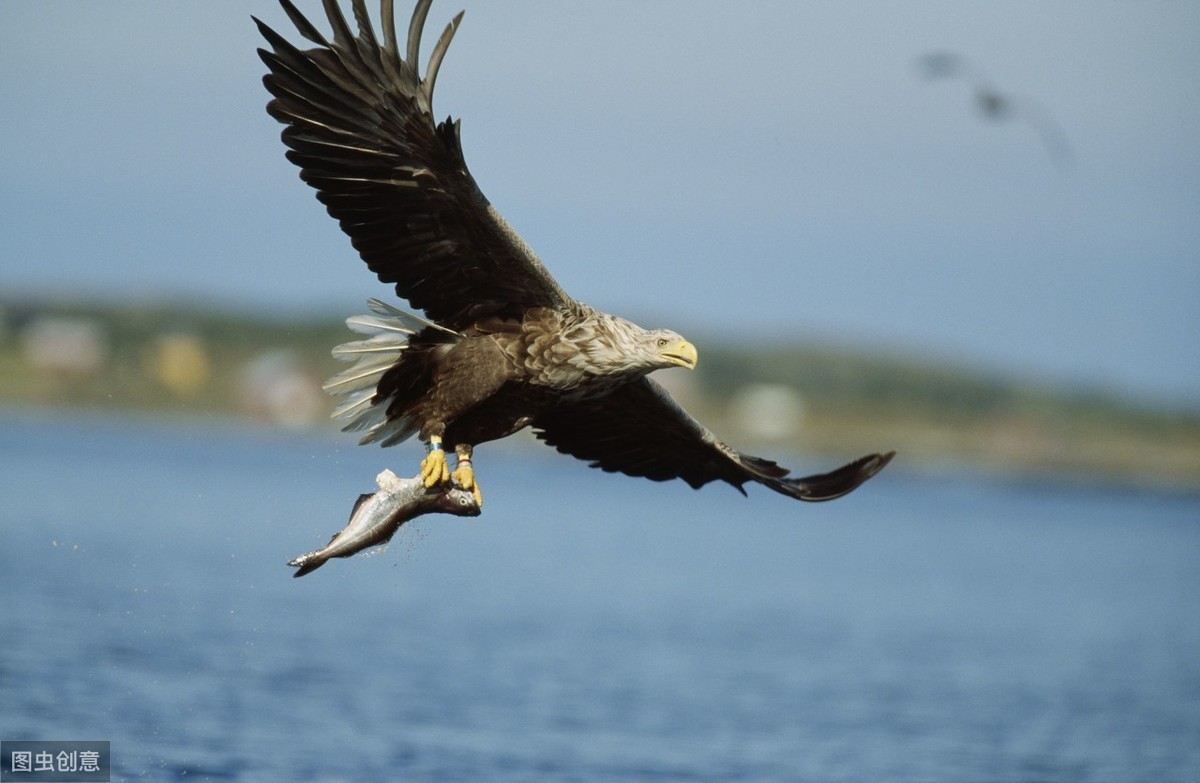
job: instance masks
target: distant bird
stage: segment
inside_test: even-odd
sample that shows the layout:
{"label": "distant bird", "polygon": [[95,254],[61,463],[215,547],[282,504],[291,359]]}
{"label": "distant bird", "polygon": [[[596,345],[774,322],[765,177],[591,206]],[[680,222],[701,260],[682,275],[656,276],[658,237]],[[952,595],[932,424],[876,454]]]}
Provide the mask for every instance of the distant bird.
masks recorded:
{"label": "distant bird", "polygon": [[1015,119],[1029,124],[1038,134],[1055,164],[1065,165],[1070,159],[1070,150],[1065,134],[1052,115],[1041,103],[1030,97],[1001,92],[993,86],[985,74],[961,55],[950,52],[933,52],[918,58],[918,67],[927,78],[964,78],[970,87],[973,101],[983,116],[990,121],[1003,122]]}
{"label": "distant bird", "polygon": [[[545,442],[596,467],[657,480],[680,478],[695,488],[720,479],[740,489],[750,480],[802,501],[826,501],[850,492],[885,466],[893,454],[872,454],[827,474],[795,478],[774,462],[735,451],[681,409],[647,374],[659,368],[696,366],[697,349],[673,330],[646,329],[572,299],[479,190],[464,161],[457,121],[433,122],[431,103],[437,72],[463,14],[455,16],[435,44],[423,78],[416,63],[430,0],[417,2],[401,58],[391,0],[382,1],[382,42],[376,35],[362,0],[351,2],[358,33],[352,32],[336,0],[323,2],[333,35],[330,41],[287,0],[279,1],[301,36],[317,46],[303,52],[255,18],[271,50],[258,50],[269,71],[263,82],[273,97],[266,110],[283,124],[287,154],[373,272],[426,317],[416,316],[372,299],[373,314],[347,320],[366,339],[337,347],[334,355],[357,363],[325,384],[328,391],[346,398],[333,414],[367,441],[389,446],[416,434],[427,444],[421,474],[428,488],[452,481],[481,498],[471,462],[474,446],[530,427]],[[444,452],[452,447],[458,455],[451,475]]]}

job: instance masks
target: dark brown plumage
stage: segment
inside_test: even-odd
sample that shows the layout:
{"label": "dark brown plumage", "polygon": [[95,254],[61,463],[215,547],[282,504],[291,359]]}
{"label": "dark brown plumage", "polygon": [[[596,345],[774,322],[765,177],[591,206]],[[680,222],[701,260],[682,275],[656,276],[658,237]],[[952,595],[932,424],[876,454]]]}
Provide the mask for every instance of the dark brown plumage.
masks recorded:
{"label": "dark brown plumage", "polygon": [[367,442],[396,443],[416,434],[435,447],[423,465],[427,483],[448,480],[441,448],[455,448],[461,460],[455,479],[470,488],[474,482],[469,460],[474,445],[532,426],[537,436],[558,449],[605,469],[658,480],[681,478],[695,488],[719,479],[739,488],[751,480],[801,500],[827,500],[849,492],[888,464],[892,454],[872,454],[829,474],[793,479],[774,462],[736,452],[682,410],[647,374],[658,368],[695,365],[696,349],[674,331],[645,329],[571,299],[479,190],[464,161],[457,121],[433,122],[432,95],[438,68],[463,14],[456,15],[436,43],[423,78],[418,70],[419,45],[430,0],[418,0],[401,57],[391,0],[381,2],[383,41],[377,38],[362,0],[351,0],[357,32],[352,32],[336,0],[323,0],[333,39],[325,37],[287,0],[279,1],[301,35],[317,47],[302,51],[256,19],[271,49],[258,51],[270,71],[263,81],[273,96],[267,111],[286,126],[282,133],[288,157],[346,233],[370,269],[426,317],[422,318],[372,300],[374,315],[352,318],[347,323],[366,338],[334,349],[336,355],[355,364],[326,384],[327,391],[346,398],[334,413]]}

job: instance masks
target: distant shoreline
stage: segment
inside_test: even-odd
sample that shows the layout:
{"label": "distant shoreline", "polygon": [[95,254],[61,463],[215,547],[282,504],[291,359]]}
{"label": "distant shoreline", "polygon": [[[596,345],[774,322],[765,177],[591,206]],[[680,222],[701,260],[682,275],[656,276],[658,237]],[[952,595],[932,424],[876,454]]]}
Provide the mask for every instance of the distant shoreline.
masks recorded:
{"label": "distant shoreline", "polygon": [[[1095,391],[1056,390],[940,364],[865,354],[799,342],[767,347],[704,345],[696,372],[666,371],[656,375],[684,405],[727,441],[757,453],[848,457],[888,449],[899,450],[898,465],[968,465],[1018,479],[1087,482],[1191,491],[1200,490],[1200,410],[1156,408]],[[328,418],[334,403],[320,391],[320,383],[339,369],[329,350],[351,336],[338,320],[290,321],[165,307],[65,304],[23,301],[0,302],[0,410],[114,412],[193,419],[211,418],[302,430],[336,430]]]}

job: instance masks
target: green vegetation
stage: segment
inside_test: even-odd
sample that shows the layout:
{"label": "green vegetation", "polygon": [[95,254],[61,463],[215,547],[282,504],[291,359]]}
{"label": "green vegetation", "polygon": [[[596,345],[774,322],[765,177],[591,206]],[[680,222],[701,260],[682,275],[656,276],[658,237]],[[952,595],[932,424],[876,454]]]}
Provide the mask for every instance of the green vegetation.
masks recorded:
{"label": "green vegetation", "polygon": [[[798,449],[842,458],[891,447],[900,451],[909,465],[965,462],[1011,473],[1200,489],[1200,411],[1154,409],[1091,390],[1058,390],[937,364],[836,350],[801,343],[746,351],[742,346],[703,343],[697,372],[669,371],[657,375],[693,412],[729,441],[770,454]],[[128,410],[163,414],[249,417],[288,426],[327,426],[331,401],[320,392],[320,382],[341,368],[330,356],[330,347],[354,337],[338,319],[274,320],[167,306],[112,306],[19,301],[0,304],[0,406]]]}
{"label": "green vegetation", "polygon": [[828,350],[797,344],[749,353],[734,350],[707,350],[708,372],[702,378],[706,394],[717,401],[728,400],[746,378],[793,389],[807,405],[803,439],[809,448],[850,453],[879,447],[880,442],[899,449],[908,457],[932,462],[964,460],[1011,472],[1191,487],[1200,487],[1200,411],[1150,407],[1092,389],[1057,389],[932,363]]}

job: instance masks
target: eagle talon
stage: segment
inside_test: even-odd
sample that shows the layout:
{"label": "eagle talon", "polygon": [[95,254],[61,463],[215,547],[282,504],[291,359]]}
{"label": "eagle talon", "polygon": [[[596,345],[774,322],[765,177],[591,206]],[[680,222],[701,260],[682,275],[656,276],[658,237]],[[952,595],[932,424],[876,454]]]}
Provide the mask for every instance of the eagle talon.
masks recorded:
{"label": "eagle talon", "polygon": [[478,484],[475,481],[473,468],[470,459],[460,459],[452,475],[454,482],[461,488],[472,492],[477,504],[482,508],[482,494]]}
{"label": "eagle talon", "polygon": [[444,452],[441,447],[440,443],[431,444],[431,449],[423,459],[421,463],[421,476],[427,489],[449,481],[450,476]]}

